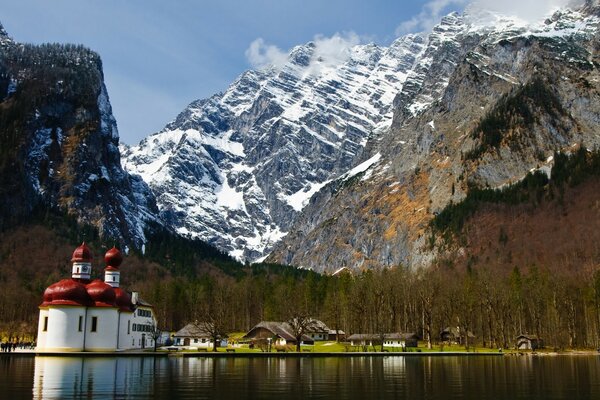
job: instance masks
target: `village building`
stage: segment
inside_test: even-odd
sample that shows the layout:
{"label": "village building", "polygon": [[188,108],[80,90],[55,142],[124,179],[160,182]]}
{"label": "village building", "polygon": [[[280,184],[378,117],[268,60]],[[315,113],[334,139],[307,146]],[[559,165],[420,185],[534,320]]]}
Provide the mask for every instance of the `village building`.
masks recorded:
{"label": "village building", "polygon": [[522,350],[536,350],[543,347],[543,341],[536,335],[522,334],[516,337],[516,345],[517,349]]}
{"label": "village building", "polygon": [[418,336],[414,333],[385,333],[383,334],[356,334],[350,335],[347,339],[352,346],[381,346],[382,342],[384,347],[401,348],[418,347]]}
{"label": "village building", "polygon": [[342,330],[330,329],[328,332],[328,340],[331,341],[344,341],[346,337],[346,333]]}
{"label": "village building", "polygon": [[[282,347],[288,345],[297,345],[297,340],[293,333],[293,329],[289,323],[285,322],[266,321],[262,321],[252,328],[243,338],[249,340],[255,344],[262,345],[268,344],[277,347]],[[305,334],[301,338],[301,344],[313,344],[315,341]]]}
{"label": "village building", "polygon": [[328,326],[321,321],[316,319],[311,319],[307,325],[305,334],[314,341],[325,341],[329,340],[329,334],[330,330]]}
{"label": "village building", "polygon": [[92,280],[92,255],[87,245],[84,243],[76,248],[72,256],[72,276],[51,285],[44,291],[43,301],[40,305],[36,352],[112,351],[153,347],[157,324],[152,306],[140,299],[137,292],[129,293],[120,288],[120,267],[123,259],[120,251],[114,247],[107,252],[104,259],[106,263],[104,280],[96,279]]}
{"label": "village building", "polygon": [[[173,337],[173,346],[183,346],[192,349],[199,349],[203,348],[208,349],[213,349],[213,338],[207,325],[208,323],[197,322],[195,323],[190,323],[175,333]],[[227,345],[226,340],[220,337],[218,339],[217,347]]]}
{"label": "village building", "polygon": [[440,332],[440,340],[445,343],[450,344],[457,344],[462,345],[466,343],[466,339],[468,338],[469,343],[472,343],[473,339],[475,339],[475,335],[470,331],[466,332],[459,327],[447,327]]}

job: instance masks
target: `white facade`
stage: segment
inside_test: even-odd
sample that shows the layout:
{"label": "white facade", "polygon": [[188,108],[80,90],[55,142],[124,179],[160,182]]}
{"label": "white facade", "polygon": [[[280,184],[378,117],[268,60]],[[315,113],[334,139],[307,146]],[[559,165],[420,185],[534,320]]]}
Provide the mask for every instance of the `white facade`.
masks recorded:
{"label": "white facade", "polygon": [[113,247],[104,258],[108,265],[105,271],[104,282],[98,280],[90,281],[91,271],[91,257],[89,249],[83,243],[73,254],[72,278],[62,280],[48,287],[44,293],[44,300],[40,307],[36,351],[41,352],[78,352],[82,351],[105,352],[132,349],[150,348],[154,346],[154,332],[157,325],[152,306],[140,300],[138,294],[134,292],[130,296],[119,288],[120,280],[119,266],[122,259],[119,251]]}

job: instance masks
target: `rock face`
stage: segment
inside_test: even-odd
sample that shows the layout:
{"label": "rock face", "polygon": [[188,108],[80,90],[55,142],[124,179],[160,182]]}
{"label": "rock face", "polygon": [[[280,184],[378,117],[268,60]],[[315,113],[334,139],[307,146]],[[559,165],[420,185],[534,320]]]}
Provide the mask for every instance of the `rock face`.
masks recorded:
{"label": "rock face", "polygon": [[132,173],[138,174],[149,184],[156,196],[162,217],[181,234],[199,237],[240,258],[255,259],[262,256],[285,234],[308,199],[326,183],[354,167],[360,158],[369,139],[387,130],[391,124],[393,100],[420,58],[425,46],[425,38],[413,35],[398,39],[388,48],[362,44],[351,48],[335,60],[325,59],[317,41],[292,49],[285,66],[243,73],[225,92],[204,100],[195,101],[160,132],[146,138],[138,146],[122,149],[125,168]]}
{"label": "rock face", "polygon": [[61,209],[76,217],[81,222],[96,226],[103,237],[118,239],[129,245],[141,246],[144,240],[144,229],[148,221],[157,221],[158,212],[153,195],[145,183],[138,177],[129,175],[121,168],[117,128],[103,80],[101,60],[97,54],[81,46],[65,45],[26,45],[15,43],[0,26],[0,140],[2,144],[0,152],[0,202],[3,206],[0,212],[0,226],[4,228],[20,221],[39,206]]}
{"label": "rock face", "polygon": [[428,244],[428,222],[451,201],[459,202],[471,187],[499,187],[520,180],[532,169],[549,170],[555,151],[569,152],[578,143],[592,149],[600,146],[600,134],[597,129],[600,116],[600,75],[598,71],[599,27],[598,8],[588,5],[577,11],[562,11],[537,26],[521,26],[509,20],[499,19],[494,24],[478,25],[481,16],[452,16],[452,38],[436,28],[431,36],[423,60],[408,78],[395,100],[394,118],[391,129],[368,143],[366,157],[377,154],[377,161],[362,173],[334,181],[312,198],[288,234],[271,254],[269,260],[299,265],[322,271],[331,271],[344,266],[356,269],[398,265],[413,266],[426,265],[436,254]]}
{"label": "rock face", "polygon": [[554,151],[567,151],[576,143],[592,148],[599,144],[598,51],[598,7],[588,4],[577,10],[562,10],[539,24],[528,25],[511,18],[473,11],[445,16],[428,36],[411,35],[398,39],[388,48],[371,45],[356,45],[335,61],[324,58],[317,42],[293,48],[284,66],[245,72],[223,93],[193,103],[160,132],[146,138],[138,146],[121,148],[126,169],[147,181],[158,200],[161,217],[181,234],[199,237],[240,258],[254,260],[272,252],[267,260],[329,271],[344,267],[359,269],[398,265],[417,266],[429,263],[437,254],[428,244],[428,222],[449,203],[462,200],[470,187],[500,187],[523,178],[533,168],[549,169]]}

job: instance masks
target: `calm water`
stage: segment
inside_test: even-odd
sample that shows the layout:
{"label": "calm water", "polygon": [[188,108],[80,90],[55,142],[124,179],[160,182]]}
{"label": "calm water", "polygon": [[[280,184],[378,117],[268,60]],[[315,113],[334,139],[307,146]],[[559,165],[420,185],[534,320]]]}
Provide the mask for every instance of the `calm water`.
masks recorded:
{"label": "calm water", "polygon": [[39,398],[50,399],[77,398],[244,399],[479,399],[600,399],[600,356],[517,357],[405,357],[301,358],[96,358],[16,357],[0,357],[0,399]]}

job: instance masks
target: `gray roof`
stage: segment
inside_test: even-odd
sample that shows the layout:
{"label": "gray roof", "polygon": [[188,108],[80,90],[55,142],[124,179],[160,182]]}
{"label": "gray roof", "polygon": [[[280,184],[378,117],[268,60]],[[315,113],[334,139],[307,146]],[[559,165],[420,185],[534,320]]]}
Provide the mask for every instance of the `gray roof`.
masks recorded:
{"label": "gray roof", "polygon": [[211,334],[205,329],[204,323],[200,323],[190,323],[175,333],[174,337],[181,337],[186,338],[184,337],[195,338],[211,338]]}
{"label": "gray roof", "polygon": [[[251,335],[254,330],[261,328],[265,329],[271,332],[275,336],[281,337],[287,341],[295,341],[296,339],[293,333],[293,330],[289,323],[285,322],[267,321],[262,321],[255,326],[243,337],[247,338],[251,338]],[[301,340],[311,340],[310,338],[303,334]]]}
{"label": "gray roof", "polygon": [[526,334],[522,334],[518,336],[517,335],[517,339],[524,338],[530,340],[539,340],[539,337],[536,335]]}
{"label": "gray roof", "polygon": [[[384,340],[405,340],[418,339],[418,336],[414,333],[384,333],[383,336]],[[381,340],[381,334],[353,334],[346,339],[351,341],[355,340]]]}

